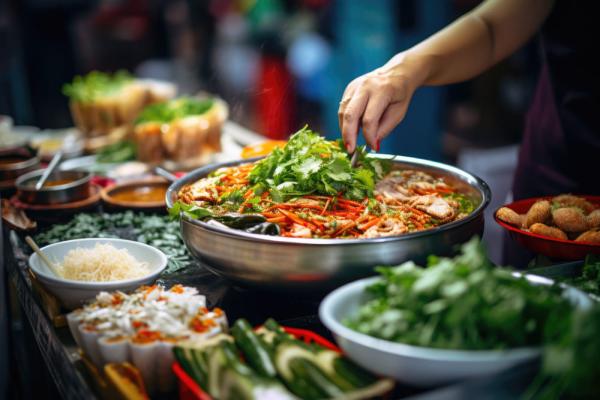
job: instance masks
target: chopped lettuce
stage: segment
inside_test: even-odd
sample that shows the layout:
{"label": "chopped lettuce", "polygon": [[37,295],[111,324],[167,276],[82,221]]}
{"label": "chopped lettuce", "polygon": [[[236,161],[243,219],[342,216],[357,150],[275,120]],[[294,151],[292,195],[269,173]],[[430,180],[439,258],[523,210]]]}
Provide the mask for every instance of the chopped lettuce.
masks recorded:
{"label": "chopped lettuce", "polygon": [[187,97],[183,97],[162,103],[153,104],[145,107],[138,117],[135,122],[136,125],[148,122],[168,123],[181,118],[194,115],[202,115],[212,108],[214,101],[211,99],[198,99]]}
{"label": "chopped lettuce", "polygon": [[122,89],[124,85],[131,82],[133,78],[127,71],[121,70],[111,75],[110,74],[97,71],[93,71],[84,76],[76,76],[71,83],[63,85],[63,93],[73,101],[84,102],[92,102],[102,97],[113,94]]}

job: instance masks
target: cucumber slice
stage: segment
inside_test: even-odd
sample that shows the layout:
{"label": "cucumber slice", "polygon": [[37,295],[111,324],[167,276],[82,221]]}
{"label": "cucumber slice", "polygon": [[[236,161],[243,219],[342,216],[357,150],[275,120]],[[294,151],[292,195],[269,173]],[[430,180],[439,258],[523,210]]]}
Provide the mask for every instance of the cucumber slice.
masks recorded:
{"label": "cucumber slice", "polygon": [[306,381],[316,388],[321,392],[325,394],[325,398],[333,398],[345,395],[344,391],[337,385],[319,368],[313,363],[307,359],[303,358],[297,358],[290,361],[292,370],[297,371],[297,375],[306,376]]}
{"label": "cucumber slice", "polygon": [[226,370],[228,366],[228,362],[227,357],[225,353],[221,347],[215,347],[209,351],[208,356],[208,383],[207,388],[210,395],[215,398],[221,398],[220,393],[220,382],[222,378],[221,376],[224,370]]}
{"label": "cucumber slice", "polygon": [[275,367],[272,360],[269,348],[253,330],[246,320],[240,319],[234,325],[231,331],[235,339],[236,344],[238,345],[244,354],[247,362],[250,365],[262,376],[274,378],[277,374]]}
{"label": "cucumber slice", "polygon": [[361,400],[370,399],[382,396],[392,390],[395,384],[394,380],[388,379],[381,379],[370,385],[363,388],[357,389],[353,391],[343,393],[343,395],[336,397],[331,400]]}

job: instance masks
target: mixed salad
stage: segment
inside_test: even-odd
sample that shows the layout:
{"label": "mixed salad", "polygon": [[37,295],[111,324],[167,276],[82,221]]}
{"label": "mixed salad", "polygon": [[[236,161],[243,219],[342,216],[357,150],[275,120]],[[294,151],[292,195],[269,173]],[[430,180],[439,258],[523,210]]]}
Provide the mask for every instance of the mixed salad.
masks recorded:
{"label": "mixed salad", "polygon": [[448,178],[424,171],[410,168],[391,170],[391,160],[368,156],[363,149],[359,149],[358,164],[353,167],[349,156],[338,141],[329,141],[305,127],[291,136],[284,148],[276,148],[265,158],[256,162],[218,169],[206,177],[183,187],[178,194],[178,200],[169,211],[177,218],[182,214],[192,218],[215,221],[236,229],[243,229],[249,232],[300,238],[369,238],[397,235],[433,228],[465,217],[475,209],[477,201],[472,194],[464,193]]}

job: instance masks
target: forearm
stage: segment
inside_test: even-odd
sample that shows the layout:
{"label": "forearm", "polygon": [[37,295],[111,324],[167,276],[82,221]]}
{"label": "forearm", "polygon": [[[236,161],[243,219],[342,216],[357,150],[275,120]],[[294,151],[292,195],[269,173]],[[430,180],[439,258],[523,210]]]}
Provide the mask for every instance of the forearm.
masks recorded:
{"label": "forearm", "polygon": [[539,28],[551,10],[553,0],[489,0],[457,20],[449,26],[408,50],[393,57],[382,69],[392,70],[401,65],[403,73],[413,74],[409,78],[415,82],[416,86],[427,85],[441,85],[463,81],[478,75],[516,50],[531,38]]}

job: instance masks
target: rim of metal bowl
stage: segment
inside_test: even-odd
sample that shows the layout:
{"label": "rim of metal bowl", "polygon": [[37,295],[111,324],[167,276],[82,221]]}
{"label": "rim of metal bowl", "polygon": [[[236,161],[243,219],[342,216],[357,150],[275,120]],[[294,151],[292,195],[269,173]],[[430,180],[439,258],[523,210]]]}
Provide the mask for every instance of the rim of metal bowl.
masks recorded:
{"label": "rim of metal bowl", "polygon": [[0,171],[10,171],[17,170],[30,167],[35,165],[40,162],[40,156],[36,155],[29,158],[24,157],[23,156],[24,160],[13,163],[4,164],[0,164]]}
{"label": "rim of metal bowl", "polygon": [[16,187],[20,190],[42,192],[47,192],[60,191],[76,187],[86,183],[90,181],[92,176],[91,172],[79,170],[55,170],[50,176],[56,173],[61,174],[80,174],[81,177],[71,182],[65,184],[48,187],[43,187],[39,190],[36,190],[34,186],[25,185],[28,180],[41,176],[45,169],[36,169],[18,177],[15,182]]}
{"label": "rim of metal bowl", "polygon": [[[479,217],[491,201],[491,191],[487,183],[476,175],[444,163],[411,157],[382,154],[369,154],[370,158],[389,159],[396,163],[415,164],[422,167],[436,169],[456,177],[474,189],[480,192],[482,198],[480,204],[466,217],[437,227],[421,231],[399,235],[374,238],[344,239],[293,238],[258,234],[213,225],[182,215],[182,220],[218,234],[229,236],[250,241],[258,241],[268,243],[278,243],[290,245],[353,245],[367,243],[383,243],[392,241],[405,240],[437,234],[442,232],[467,223]],[[172,183],[169,187],[166,194],[166,205],[169,210],[173,205],[173,199],[182,187],[190,181],[194,181],[217,169],[257,161],[265,157],[257,157],[209,165],[194,170]]]}

